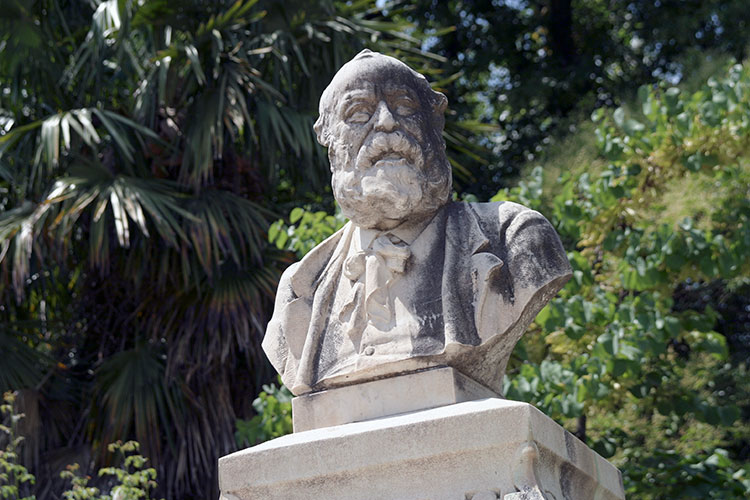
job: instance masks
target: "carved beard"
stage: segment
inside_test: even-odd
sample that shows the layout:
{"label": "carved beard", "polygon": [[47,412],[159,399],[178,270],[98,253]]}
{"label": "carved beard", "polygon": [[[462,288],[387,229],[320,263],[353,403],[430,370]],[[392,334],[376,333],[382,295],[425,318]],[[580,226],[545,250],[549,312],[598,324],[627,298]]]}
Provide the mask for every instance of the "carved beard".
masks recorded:
{"label": "carved beard", "polygon": [[372,133],[352,159],[350,151],[342,145],[332,144],[328,150],[333,170],[333,190],[344,214],[357,224],[366,228],[389,229],[408,219],[415,220],[430,214],[441,204],[429,199],[431,192],[428,176],[424,173],[425,157],[422,147],[409,136],[400,131],[389,133]]}

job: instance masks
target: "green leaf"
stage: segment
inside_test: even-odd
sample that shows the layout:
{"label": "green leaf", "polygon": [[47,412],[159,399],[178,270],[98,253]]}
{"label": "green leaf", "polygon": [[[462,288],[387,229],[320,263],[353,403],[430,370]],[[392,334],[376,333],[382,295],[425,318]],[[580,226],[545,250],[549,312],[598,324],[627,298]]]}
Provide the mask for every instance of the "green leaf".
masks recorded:
{"label": "green leaf", "polygon": [[283,220],[278,220],[270,225],[268,232],[268,241],[272,243],[276,240],[280,230],[283,224]]}
{"label": "green leaf", "polygon": [[196,77],[196,79],[200,85],[206,85],[206,78],[204,73],[202,67],[198,54],[198,52],[195,46],[191,44],[186,44],[184,47],[184,51],[186,55],[190,61],[192,69]]}
{"label": "green leaf", "polygon": [[664,100],[667,110],[669,116],[674,116],[678,112],[680,108],[679,104],[680,90],[675,87],[670,87],[664,94]]}
{"label": "green leaf", "polygon": [[624,126],[625,120],[625,113],[623,108],[621,107],[617,107],[619,108],[616,108],[613,114],[614,121],[617,126],[621,128]]}
{"label": "green leaf", "polygon": [[637,135],[645,130],[645,126],[641,123],[633,119],[626,119],[622,126],[624,131],[629,135]]}
{"label": "green leaf", "polygon": [[696,153],[689,156],[685,161],[685,167],[689,170],[694,172],[698,172],[701,168],[703,163],[703,159],[701,153]]}
{"label": "green leaf", "polygon": [[297,207],[295,207],[290,213],[289,218],[291,223],[295,223],[300,220],[305,213],[305,210],[301,208]]}
{"label": "green leaf", "polygon": [[574,340],[577,340],[583,337],[586,332],[586,329],[580,325],[574,323],[565,327],[565,335]]}
{"label": "green leaf", "polygon": [[618,354],[619,350],[619,341],[618,336],[609,331],[608,331],[601,335],[597,339],[597,343],[601,345],[604,349],[606,353],[612,356]]}

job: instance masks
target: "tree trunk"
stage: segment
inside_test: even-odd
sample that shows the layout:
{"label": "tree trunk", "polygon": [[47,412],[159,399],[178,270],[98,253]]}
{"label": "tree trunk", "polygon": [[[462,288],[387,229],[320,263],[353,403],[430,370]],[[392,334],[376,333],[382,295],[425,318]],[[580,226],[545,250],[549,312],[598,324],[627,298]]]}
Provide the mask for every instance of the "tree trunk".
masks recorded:
{"label": "tree trunk", "polygon": [[586,421],[587,419],[585,414],[583,414],[578,417],[578,426],[574,435],[583,442],[586,443]]}
{"label": "tree trunk", "polygon": [[554,58],[557,58],[562,66],[567,66],[572,62],[575,56],[575,46],[572,35],[572,13],[571,0],[549,0],[548,23],[548,28],[550,36],[550,45],[552,49]]}

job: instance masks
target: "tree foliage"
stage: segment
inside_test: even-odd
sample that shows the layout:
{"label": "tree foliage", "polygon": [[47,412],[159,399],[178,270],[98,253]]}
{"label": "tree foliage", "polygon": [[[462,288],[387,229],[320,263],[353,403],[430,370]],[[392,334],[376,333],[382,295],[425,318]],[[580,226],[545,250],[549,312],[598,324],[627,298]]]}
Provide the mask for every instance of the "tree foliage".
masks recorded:
{"label": "tree foliage", "polygon": [[243,448],[255,445],[268,440],[288,434],[293,431],[292,420],[292,406],[291,402],[293,395],[279,380],[280,388],[273,384],[263,386],[263,390],[253,402],[253,407],[257,414],[248,420],[238,419],[236,424],[237,428],[235,435],[238,447]]}
{"label": "tree foliage", "polygon": [[31,487],[35,482],[35,478],[22,463],[20,463],[18,450],[24,438],[18,431],[19,422],[24,416],[14,411],[15,396],[10,392],[5,392],[0,407],[0,442],[2,446],[0,450],[0,494],[3,499],[14,500],[30,500],[34,497],[27,494]]}
{"label": "tree foliage", "polygon": [[[746,359],[732,366],[725,336],[716,331],[718,314],[708,306],[703,310],[677,306],[673,296],[683,288],[719,280],[727,290],[747,289],[750,270],[746,256],[750,250],[750,140],[750,67],[736,64],[724,78],[713,78],[698,92],[642,87],[638,93],[636,113],[617,108],[610,118],[603,110],[595,113],[597,140],[604,165],[599,172],[567,173],[559,180],[556,194],[544,198],[537,170],[535,182],[497,194],[499,199],[520,199],[543,210],[569,244],[575,279],[537,317],[529,339],[518,346],[516,370],[506,382],[506,395],[531,402],[562,422],[574,419],[574,430],[605,456],[612,456],[624,469],[628,492],[640,498],[730,498],[750,494],[750,472],[740,444],[748,439],[747,414],[750,401]],[[674,224],[663,219],[665,194],[686,185],[714,191],[709,205],[681,207],[685,218]],[[716,448],[739,446],[728,452]]]}
{"label": "tree foliage", "polygon": [[136,438],[159,472],[162,495],[179,498],[216,496],[216,458],[235,450],[234,419],[252,413],[251,398],[272,375],[259,347],[280,270],[292,257],[267,243],[268,225],[296,199],[324,204],[330,174],[325,152],[316,142],[312,127],[320,94],[340,65],[366,45],[395,55],[434,77],[430,55],[420,50],[418,39],[409,35],[398,6],[390,6],[387,17],[373,2],[196,1],[66,0],[10,0],[0,14],[0,343],[11,358],[0,366],[0,389],[24,389],[23,403],[31,434],[25,443],[26,460],[40,477],[39,497],[53,494],[59,469],[74,461],[87,470],[106,459],[105,443]]}
{"label": "tree foliage", "polygon": [[730,54],[740,61],[746,56],[747,40],[743,33],[750,24],[750,13],[744,0],[633,0],[480,0],[468,2],[460,0],[432,0],[419,3],[411,17],[419,29],[432,36],[426,46],[447,60],[448,74],[461,74],[449,89],[448,97],[455,112],[479,122],[500,127],[499,133],[489,135],[482,141],[496,153],[487,163],[472,170],[476,182],[464,184],[465,191],[486,198],[493,195],[497,185],[519,172],[519,167],[543,152],[555,136],[565,132],[597,107],[616,105],[640,85],[650,82],[656,77],[675,81],[690,74],[703,51],[712,50]]}
{"label": "tree foliage", "polygon": [[[139,443],[132,441],[124,443],[118,441],[108,446],[109,452],[117,455],[120,465],[103,468],[99,470],[98,476],[111,476],[111,480],[107,481],[111,494],[101,493],[98,487],[89,486],[90,477],[81,475],[79,464],[71,464],[59,476],[70,483],[70,487],[61,493],[61,498],[68,500],[109,500],[116,499],[133,500],[142,498],[151,499],[150,492],[156,485],[156,469],[145,467],[148,460],[138,453]],[[36,495],[28,494],[37,479],[19,461],[18,449],[25,438],[18,432],[25,415],[16,411],[16,395],[11,392],[5,392],[0,409],[0,495],[3,499],[14,500],[36,500]]]}

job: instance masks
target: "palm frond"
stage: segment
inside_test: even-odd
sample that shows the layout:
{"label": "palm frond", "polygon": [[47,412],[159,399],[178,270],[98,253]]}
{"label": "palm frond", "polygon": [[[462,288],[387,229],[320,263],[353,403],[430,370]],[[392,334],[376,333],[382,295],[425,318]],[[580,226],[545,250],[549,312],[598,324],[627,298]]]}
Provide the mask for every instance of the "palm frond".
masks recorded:
{"label": "palm frond", "polygon": [[188,378],[212,367],[219,366],[228,360],[247,357],[257,366],[265,365],[264,357],[259,347],[259,342],[268,317],[266,305],[270,303],[278,276],[277,266],[267,265],[259,268],[239,269],[233,266],[226,266],[222,269],[221,276],[212,282],[212,286],[199,293],[198,288],[188,289],[159,303],[143,304],[139,312],[149,319],[146,328],[156,336],[168,335],[170,348],[168,359],[170,372],[186,372]]}
{"label": "palm frond", "polygon": [[97,370],[93,395],[91,436],[106,442],[135,438],[141,443],[147,456],[159,463],[162,456],[166,453],[165,444],[169,447],[172,455],[177,453],[179,443],[177,436],[181,434],[184,408],[183,394],[177,382],[170,382],[165,375],[165,367],[158,352],[146,345],[140,345],[135,348],[118,353],[107,359]]}
{"label": "palm frond", "polygon": [[25,321],[23,325],[16,322],[0,324],[0,350],[3,354],[3,361],[0,365],[0,392],[22,389],[33,389],[42,381],[44,373],[43,369],[47,363],[44,357],[27,342],[23,341],[16,327],[31,328],[40,326],[38,321]]}
{"label": "palm frond", "polygon": [[[429,56],[419,50],[416,36],[401,19],[385,16],[373,0],[355,2],[254,0],[98,1],[90,3],[49,0],[25,3],[31,9],[20,17],[6,8],[0,15],[0,42],[17,48],[29,63],[0,50],[0,84],[12,89],[0,134],[0,175],[4,192],[0,217],[0,301],[30,312],[42,297],[71,318],[50,335],[50,357],[63,361],[44,372],[38,405],[50,438],[40,444],[40,460],[55,464],[53,448],[85,445],[94,451],[111,439],[137,437],[158,469],[165,496],[181,498],[217,496],[211,484],[217,457],[234,450],[234,417],[251,412],[250,397],[272,375],[259,346],[281,270],[291,258],[268,247],[265,233],[277,210],[305,198],[324,204],[330,174],[325,150],[316,143],[312,128],[320,94],[340,66],[365,46],[400,56],[415,67],[430,71]],[[41,43],[11,39],[3,28],[18,20],[53,19],[58,23],[36,31]],[[34,277],[56,265],[67,271],[49,275],[68,291],[36,290]],[[63,410],[76,416],[63,424],[51,425]],[[388,6],[394,14],[410,8],[403,3]],[[65,278],[73,269],[80,273],[80,279]],[[458,139],[468,131],[450,131]]]}

